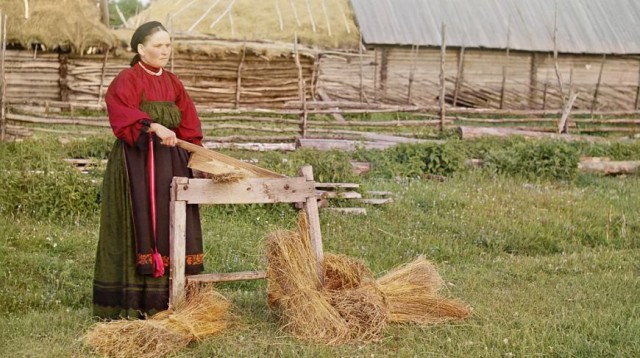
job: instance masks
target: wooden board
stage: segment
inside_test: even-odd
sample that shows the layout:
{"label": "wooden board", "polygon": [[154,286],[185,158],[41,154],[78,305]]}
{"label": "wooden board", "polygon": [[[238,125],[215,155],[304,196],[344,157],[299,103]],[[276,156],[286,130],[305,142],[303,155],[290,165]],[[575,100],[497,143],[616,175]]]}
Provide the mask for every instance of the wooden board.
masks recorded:
{"label": "wooden board", "polygon": [[304,202],[310,197],[315,198],[315,187],[313,182],[309,182],[302,177],[292,178],[249,178],[237,183],[216,183],[209,179],[189,179],[186,183],[175,188],[176,192],[176,200],[186,201],[190,204],[238,204],[261,203],[287,203]]}

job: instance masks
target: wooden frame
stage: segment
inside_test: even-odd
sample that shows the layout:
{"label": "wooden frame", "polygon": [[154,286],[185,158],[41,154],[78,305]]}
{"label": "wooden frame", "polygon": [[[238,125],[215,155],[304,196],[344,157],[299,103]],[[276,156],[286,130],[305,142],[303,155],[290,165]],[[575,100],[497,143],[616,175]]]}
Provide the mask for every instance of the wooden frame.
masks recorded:
{"label": "wooden frame", "polygon": [[205,274],[186,277],[185,270],[186,211],[188,204],[237,204],[260,203],[303,203],[303,208],[307,214],[312,248],[316,257],[318,274],[321,279],[325,276],[322,270],[323,252],[319,217],[313,172],[311,166],[305,166],[300,170],[302,177],[264,178],[250,178],[237,183],[216,183],[209,179],[191,179],[183,177],[174,177],[171,186],[170,217],[170,280],[169,305],[184,299],[186,280],[193,282],[220,282],[266,278],[266,273],[262,271]]}

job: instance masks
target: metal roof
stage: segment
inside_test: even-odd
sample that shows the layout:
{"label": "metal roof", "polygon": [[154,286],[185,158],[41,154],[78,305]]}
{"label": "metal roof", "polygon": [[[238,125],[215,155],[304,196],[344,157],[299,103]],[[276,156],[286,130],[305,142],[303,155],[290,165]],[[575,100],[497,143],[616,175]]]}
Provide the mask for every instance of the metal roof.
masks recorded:
{"label": "metal roof", "polygon": [[557,47],[559,52],[567,53],[626,54],[640,54],[640,1],[636,0],[350,0],[365,44],[440,46],[442,22],[446,25],[446,45],[456,47],[506,49],[529,51],[552,52],[554,48],[554,33],[557,12]]}

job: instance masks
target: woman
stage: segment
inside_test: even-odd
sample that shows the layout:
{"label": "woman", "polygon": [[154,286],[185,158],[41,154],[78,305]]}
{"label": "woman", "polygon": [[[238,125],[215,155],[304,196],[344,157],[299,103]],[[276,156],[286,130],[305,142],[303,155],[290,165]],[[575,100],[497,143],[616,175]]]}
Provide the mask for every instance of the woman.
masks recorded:
{"label": "woman", "polygon": [[[100,318],[126,318],[145,317],[168,307],[169,218],[170,183],[174,176],[192,177],[192,172],[187,168],[188,152],[175,146],[178,138],[201,146],[202,136],[200,121],[193,104],[179,79],[164,68],[171,54],[170,36],[161,23],[153,21],[143,24],[134,33],[131,40],[131,50],[137,53],[131,62],[131,67],[120,72],[109,86],[105,99],[111,126],[117,139],[110,154],[103,184],[101,221],[93,287],[93,313]],[[202,238],[198,206],[189,205],[187,215],[186,274],[195,274],[203,270]]]}

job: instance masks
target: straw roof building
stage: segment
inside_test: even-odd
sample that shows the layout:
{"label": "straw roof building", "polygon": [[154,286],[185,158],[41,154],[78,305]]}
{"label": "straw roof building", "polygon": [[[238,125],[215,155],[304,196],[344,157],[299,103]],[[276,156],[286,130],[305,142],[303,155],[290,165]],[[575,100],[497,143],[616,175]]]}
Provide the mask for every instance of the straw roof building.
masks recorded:
{"label": "straw roof building", "polygon": [[19,46],[30,49],[37,45],[46,51],[57,51],[70,52],[82,54],[92,46],[103,47],[110,47],[116,45],[116,38],[112,32],[100,22],[100,13],[94,2],[86,0],[60,0],[56,1],[46,0],[0,0],[0,9],[8,16],[7,29],[7,42],[14,47]]}

